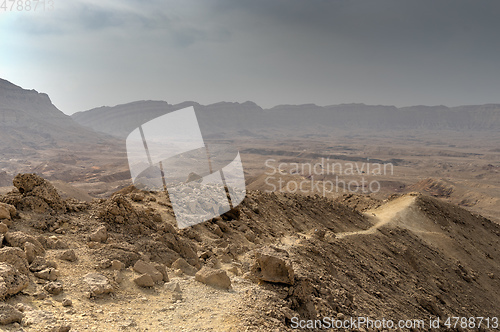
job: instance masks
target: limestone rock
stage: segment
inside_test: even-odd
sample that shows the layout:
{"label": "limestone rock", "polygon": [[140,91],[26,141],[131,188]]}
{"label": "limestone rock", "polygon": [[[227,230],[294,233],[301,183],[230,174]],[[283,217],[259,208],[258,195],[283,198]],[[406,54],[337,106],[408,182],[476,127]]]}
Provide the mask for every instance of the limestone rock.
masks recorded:
{"label": "limestone rock", "polygon": [[180,258],[178,259],[172,263],[172,269],[178,269],[182,271],[185,274],[193,276],[196,274],[197,270],[197,269],[188,263],[182,258]]}
{"label": "limestone rock", "polygon": [[14,308],[13,306],[6,303],[0,302],[0,325],[5,325],[10,324],[16,322],[20,324],[24,316],[23,313]]}
{"label": "limestone rock", "polygon": [[1,219],[5,219],[9,220],[17,216],[17,211],[16,209],[13,205],[0,202],[0,221]]}
{"label": "limestone rock", "polygon": [[21,273],[13,266],[9,264],[4,263],[0,263],[0,298],[4,298],[9,295],[13,295],[16,294],[27,287],[29,281],[27,275]]}
{"label": "limestone rock", "polygon": [[89,273],[84,276],[83,281],[89,286],[91,295],[95,296],[103,294],[112,293],[114,290],[107,277],[103,275],[95,273]]}
{"label": "limestone rock", "polygon": [[75,251],[72,249],[68,249],[63,251],[58,256],[59,259],[68,261],[73,262],[77,260],[77,257]]}
{"label": "limestone rock", "polygon": [[147,274],[152,277],[153,282],[158,282],[162,280],[163,280],[163,274],[156,269],[153,265],[142,260],[138,260],[135,264],[133,268],[137,273],[142,274]]}
{"label": "limestone rock", "polygon": [[94,232],[89,237],[91,241],[104,243],[105,242],[106,242],[108,236],[107,234],[107,230],[105,226],[102,226],[99,228]]}
{"label": "limestone rock", "polygon": [[58,295],[63,292],[63,287],[62,283],[58,282],[50,282],[43,287],[49,294],[55,295]]}
{"label": "limestone rock", "polygon": [[19,248],[5,247],[0,249],[0,262],[4,262],[11,265],[17,269],[20,273],[24,274],[28,274],[28,264],[25,252]]}
{"label": "limestone rock", "polygon": [[231,280],[227,275],[226,271],[219,269],[213,269],[205,266],[200,270],[196,274],[194,279],[198,281],[210,286],[219,288],[224,289],[231,289]]}
{"label": "limestone rock", "polygon": [[35,174],[17,174],[13,181],[13,185],[19,190],[19,192],[23,197],[22,207],[28,207],[34,210],[40,211],[42,212],[49,208],[56,210],[65,210],[65,205],[54,186],[46,180]]}
{"label": "limestone rock", "polygon": [[141,287],[150,287],[154,286],[154,282],[152,277],[148,274],[143,274],[133,279],[136,284]]}
{"label": "limestone rock", "polygon": [[169,279],[165,265],[159,263],[155,263],[153,264],[155,268],[155,269],[159,271],[162,275],[163,277],[163,281],[168,283]]}
{"label": "limestone rock", "polygon": [[19,232],[9,232],[5,234],[5,239],[8,244],[13,247],[17,247],[23,249],[25,248],[25,243],[29,242],[34,245],[34,255],[39,256],[44,255],[45,251],[43,247],[39,241],[34,237],[30,235],[23,232],[17,231]]}
{"label": "limestone rock", "polygon": [[294,271],[291,264],[288,259],[288,253],[284,250],[271,247],[266,247],[254,255],[256,260],[251,272],[260,280],[275,283],[282,283],[292,285],[294,282]]}

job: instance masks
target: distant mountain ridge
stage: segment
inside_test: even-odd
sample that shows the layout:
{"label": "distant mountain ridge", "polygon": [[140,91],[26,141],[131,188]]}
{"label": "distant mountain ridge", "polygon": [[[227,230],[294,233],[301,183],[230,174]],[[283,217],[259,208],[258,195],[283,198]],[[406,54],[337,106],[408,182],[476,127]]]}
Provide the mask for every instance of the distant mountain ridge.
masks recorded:
{"label": "distant mountain ridge", "polygon": [[209,105],[201,105],[195,102],[186,102],[175,105],[162,101],[138,101],[112,107],[102,107],[73,114],[72,118],[80,124],[101,132],[123,138],[139,125],[164,114],[190,106],[195,108],[202,130],[214,135],[218,133],[239,133],[254,134],[263,130],[300,131],[300,134],[311,133],[320,134],[329,132],[333,129],[348,130],[353,132],[405,130],[430,131],[450,130],[455,131],[498,132],[500,128],[500,104],[494,104],[463,106],[449,108],[445,106],[417,106],[398,108],[394,106],[355,104],[348,104],[325,106],[318,106],[313,104],[297,105],[281,105],[265,110],[253,102],[237,103],[222,102]]}

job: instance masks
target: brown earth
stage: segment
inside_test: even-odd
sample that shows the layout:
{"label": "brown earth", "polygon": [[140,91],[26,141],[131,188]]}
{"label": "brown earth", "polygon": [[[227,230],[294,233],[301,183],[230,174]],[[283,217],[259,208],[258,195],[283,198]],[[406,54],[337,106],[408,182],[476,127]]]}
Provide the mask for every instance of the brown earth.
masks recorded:
{"label": "brown earth", "polygon": [[[469,316],[500,317],[500,226],[483,217],[438,199],[416,193],[392,196],[382,200],[351,195],[337,200],[316,196],[250,191],[236,212],[178,231],[168,197],[163,193],[140,191],[132,187],[125,188],[108,199],[95,199],[89,203],[62,199],[51,184],[33,175],[16,177],[16,190],[0,197],[8,212],[2,222],[7,229],[0,251],[0,259],[11,266],[28,258],[30,272],[18,272],[30,279],[28,286],[16,294],[6,296],[4,301],[18,309],[0,308],[0,316],[4,313],[15,321],[1,327],[7,331],[103,331],[291,331],[293,319],[344,318],[368,316],[374,319],[427,319],[431,317]],[[140,287],[135,279],[149,277],[138,274],[136,264],[140,259],[154,276],[164,268],[167,275],[150,287]],[[218,271],[209,279],[202,279],[190,274],[202,268]],[[16,245],[26,258],[9,256],[2,251],[12,251]],[[228,290],[209,285],[223,285],[224,275],[228,275],[232,285]],[[91,287],[85,280],[98,282]],[[207,280],[208,285],[196,280]]]}

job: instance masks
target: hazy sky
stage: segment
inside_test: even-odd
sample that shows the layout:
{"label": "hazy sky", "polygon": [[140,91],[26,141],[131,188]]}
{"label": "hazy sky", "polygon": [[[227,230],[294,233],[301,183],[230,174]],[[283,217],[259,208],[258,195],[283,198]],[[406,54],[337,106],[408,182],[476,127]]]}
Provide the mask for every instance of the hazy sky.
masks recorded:
{"label": "hazy sky", "polygon": [[430,105],[443,104],[447,105],[500,103],[500,1],[424,0],[350,0],[153,0],[147,1],[125,0],[53,0],[53,11],[46,0],[45,12],[40,4],[36,12],[0,10],[0,77],[26,88],[48,93],[55,105],[68,114],[104,105],[113,105],[144,99],[164,100],[175,104],[189,99],[205,104],[221,101],[254,101],[264,107],[285,104],[315,103],[321,105],[357,102],[401,106],[421,104]]}

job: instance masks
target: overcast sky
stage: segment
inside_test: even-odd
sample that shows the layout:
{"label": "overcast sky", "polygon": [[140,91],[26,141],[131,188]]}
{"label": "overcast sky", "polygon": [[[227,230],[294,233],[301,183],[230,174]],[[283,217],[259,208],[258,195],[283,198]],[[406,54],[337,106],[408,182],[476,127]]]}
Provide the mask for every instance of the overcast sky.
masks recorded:
{"label": "overcast sky", "polygon": [[67,114],[105,105],[110,106],[142,99],[164,100],[175,104],[189,99],[205,104],[221,101],[253,101],[264,107],[286,104],[315,103],[319,105],[358,103],[404,106],[422,104],[452,106],[466,104],[500,103],[500,1],[424,0],[407,1],[403,0],[198,0],[152,0],[148,1],[128,0],[53,0],[54,9],[49,12],[47,0],[45,11],[39,6],[36,12],[0,10],[0,77],[26,88],[48,93],[55,105]]}

